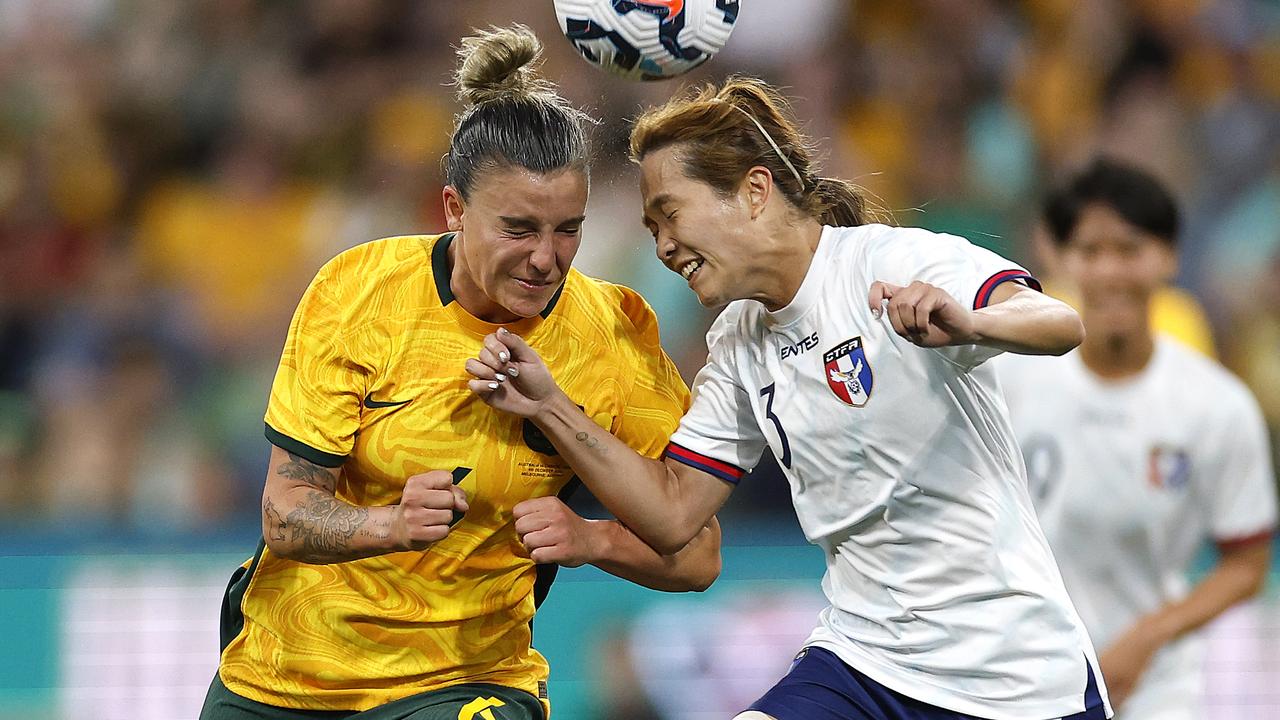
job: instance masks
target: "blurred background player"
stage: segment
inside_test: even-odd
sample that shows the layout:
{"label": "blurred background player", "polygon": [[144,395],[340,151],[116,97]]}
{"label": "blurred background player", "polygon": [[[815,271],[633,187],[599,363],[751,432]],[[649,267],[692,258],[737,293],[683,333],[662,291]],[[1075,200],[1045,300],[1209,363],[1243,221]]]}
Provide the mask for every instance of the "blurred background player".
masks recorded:
{"label": "blurred background player", "polygon": [[693,402],[660,462],[638,455],[601,428],[564,393],[530,344],[505,328],[487,337],[478,359],[467,361],[471,389],[495,407],[534,419],[600,500],[655,548],[674,552],[697,535],[768,446],[780,462],[805,536],[824,551],[828,570],[821,583],[830,603],[786,676],[738,717],[784,720],[1020,718],[1101,720],[1109,715],[1088,636],[1071,605],[1035,516],[993,369],[983,363],[1003,351],[1059,355],[1077,346],[1084,332],[1071,308],[1032,289],[1036,280],[1011,261],[956,237],[877,224],[856,185],[817,175],[811,148],[779,92],[762,81],[739,77],[691,91],[641,115],[631,133],[632,156],[640,166],[643,212],[662,264],[683,277],[704,306],[725,308],[707,336],[710,358],[695,380]]}
{"label": "blurred background player", "polygon": [[615,522],[585,522],[557,500],[575,487],[570,467],[530,422],[494,412],[471,394],[456,369],[501,322],[538,341],[579,405],[604,426],[650,457],[658,454],[687,404],[687,389],[659,345],[655,317],[636,293],[572,271],[587,199],[589,155],[584,116],[534,74],[541,46],[529,30],[519,25],[466,38],[459,52],[458,84],[464,104],[446,161],[445,205],[449,234],[395,237],[359,245],[326,264],[306,291],[289,332],[266,415],[266,435],[274,446],[262,504],[263,546],[233,577],[224,603],[222,663],[205,702],[202,719],[337,717],[334,710],[369,718],[544,718],[548,664],[531,645],[531,620],[554,575],[554,562],[574,566],[587,562],[640,583],[668,590],[704,589],[719,572],[719,534],[713,520],[689,549],[663,558]]}
{"label": "blurred background player", "polygon": [[[1041,522],[1053,548],[1069,592],[1100,651],[1101,668],[1120,718],[1203,719],[1203,643],[1198,630],[1231,606],[1258,593],[1266,580],[1277,509],[1266,429],[1256,401],[1241,382],[1214,361],[1155,331],[1150,312],[1153,299],[1176,272],[1179,217],[1173,196],[1150,175],[1131,166],[1099,158],[1050,195],[1045,204],[1045,221],[1060,249],[1061,268],[1077,290],[1087,335],[1079,349],[1061,358],[1006,357],[997,361]],[[1205,540],[1216,542],[1219,559],[1194,586],[1186,579]]]}
{"label": "blurred background player", "polygon": [[[1202,305],[1193,293],[1167,282],[1153,293],[1150,303],[1150,325],[1153,333],[1172,339],[1211,358],[1217,358],[1216,344],[1209,319]],[[1061,249],[1055,239],[1056,233],[1040,222],[1031,236],[1036,259],[1041,270],[1037,277],[1043,281],[1044,292],[1079,309],[1079,294],[1062,267]]]}

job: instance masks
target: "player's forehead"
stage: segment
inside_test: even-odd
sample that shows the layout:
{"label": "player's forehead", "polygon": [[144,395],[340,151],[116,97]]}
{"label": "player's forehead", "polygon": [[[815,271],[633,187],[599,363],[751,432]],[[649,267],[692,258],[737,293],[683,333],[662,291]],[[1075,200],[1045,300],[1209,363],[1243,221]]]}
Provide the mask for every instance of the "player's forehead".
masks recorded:
{"label": "player's forehead", "polygon": [[565,214],[582,214],[587,200],[588,183],[585,171],[578,168],[566,168],[543,173],[516,166],[504,166],[491,169],[480,176],[472,192],[474,202],[501,216],[546,217]]}
{"label": "player's forehead", "polygon": [[1159,239],[1130,222],[1112,207],[1103,203],[1090,203],[1081,210],[1078,220],[1072,232],[1069,245],[1080,247],[1118,246],[1131,247],[1153,243],[1161,243]]}
{"label": "player's forehead", "polygon": [[660,211],[662,204],[683,198],[698,192],[699,181],[689,177],[685,172],[684,158],[679,148],[673,145],[660,148],[646,155],[640,164],[641,174],[641,191],[646,213]]}

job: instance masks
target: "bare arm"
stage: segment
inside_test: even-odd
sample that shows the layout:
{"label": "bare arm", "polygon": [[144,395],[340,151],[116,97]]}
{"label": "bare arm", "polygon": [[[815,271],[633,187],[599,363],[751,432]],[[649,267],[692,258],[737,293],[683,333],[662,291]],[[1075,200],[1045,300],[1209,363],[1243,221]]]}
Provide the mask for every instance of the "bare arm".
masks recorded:
{"label": "bare arm", "polygon": [[[539,411],[530,416],[601,502],[640,537],[660,553],[668,555],[678,552],[704,528],[729,496],[732,486],[706,473],[676,462],[652,460],[637,453],[610,433],[597,425],[556,386],[555,393],[541,403]],[[516,395],[511,385],[502,389],[509,395]]]}
{"label": "bare arm", "polygon": [[475,379],[469,381],[470,389],[495,408],[533,419],[596,497],[644,541],[664,556],[677,553],[703,529],[727,498],[733,486],[709,474],[673,461],[659,461],[644,457],[592,421],[561,391],[538,355],[520,338],[504,329],[487,337],[478,359],[467,360],[466,369]]}
{"label": "bare arm", "polygon": [[514,508],[515,526],[533,561],[575,567],[589,563],[616,576],[656,590],[674,592],[706,590],[720,573],[720,529],[715,517],[682,550],[670,555],[662,555],[646,544],[623,524],[615,520],[588,520],[581,517],[556,497],[544,497],[522,502]]}
{"label": "bare arm", "polygon": [[367,507],[348,504],[334,496],[341,469],[323,467],[273,445],[262,501],[263,534],[267,546],[275,555],[310,564],[330,564],[412,549],[422,549],[447,535],[453,507],[465,511],[465,499],[447,472],[437,471],[408,478],[401,505]]}
{"label": "bare arm", "polygon": [[1075,348],[1083,341],[1085,332],[1082,321],[1075,310],[1061,301],[1017,283],[1008,282],[996,288],[987,307],[973,311],[975,343],[1015,353],[1034,355],[1061,355]]}
{"label": "bare arm", "polygon": [[877,281],[872,286],[868,300],[874,316],[885,314],[898,334],[921,347],[940,347],[956,345],[982,345],[1016,353],[1061,355],[1078,346],[1084,339],[1084,328],[1078,314],[1065,303],[1016,283],[1005,283],[996,288],[987,307],[971,311],[941,288],[919,281],[905,287]]}
{"label": "bare arm", "polygon": [[1140,619],[1102,653],[1099,660],[1103,674],[1114,703],[1119,706],[1130,694],[1156,652],[1167,643],[1198,629],[1236,604],[1257,594],[1263,587],[1270,564],[1271,543],[1267,541],[1224,549],[1217,565],[1184,599],[1167,605]]}
{"label": "bare arm", "polygon": [[1223,548],[1219,562],[1211,573],[1200,582],[1184,600],[1165,607],[1158,614],[1160,622],[1166,626],[1166,632],[1175,638],[1198,629],[1237,603],[1257,595],[1263,588],[1270,565],[1271,544],[1270,539],[1234,548]]}
{"label": "bare arm", "polygon": [[685,547],[671,555],[661,555],[618,521],[591,521],[599,524],[601,539],[597,559],[591,563],[616,576],[653,589],[670,592],[703,591],[709,588],[721,572],[721,536],[718,520],[713,516],[710,523],[701,529]]}

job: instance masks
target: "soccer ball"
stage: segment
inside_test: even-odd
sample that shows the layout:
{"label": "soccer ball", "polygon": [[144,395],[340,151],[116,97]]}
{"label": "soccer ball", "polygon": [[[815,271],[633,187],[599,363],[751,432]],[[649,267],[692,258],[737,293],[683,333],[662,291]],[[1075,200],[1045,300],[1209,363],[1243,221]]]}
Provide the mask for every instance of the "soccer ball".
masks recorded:
{"label": "soccer ball", "polygon": [[739,0],[554,0],[555,10],[564,34],[587,61],[598,67],[630,79],[655,80],[677,76],[705,62],[724,46],[736,22],[739,11]]}

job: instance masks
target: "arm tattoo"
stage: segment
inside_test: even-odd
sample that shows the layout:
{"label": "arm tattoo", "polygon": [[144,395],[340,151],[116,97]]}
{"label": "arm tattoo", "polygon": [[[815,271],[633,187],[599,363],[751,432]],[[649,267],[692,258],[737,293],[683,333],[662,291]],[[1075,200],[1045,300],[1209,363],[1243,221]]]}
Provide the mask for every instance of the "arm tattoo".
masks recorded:
{"label": "arm tattoo", "polygon": [[353,559],[362,555],[350,547],[350,540],[364,527],[369,515],[368,508],[350,505],[325,492],[310,489],[304,498],[285,519],[284,524],[290,532],[289,541],[300,550],[299,559],[309,562],[332,562],[336,559]]}
{"label": "arm tattoo", "polygon": [[315,464],[290,452],[288,461],[275,468],[278,475],[308,486],[305,495],[284,518],[269,499],[263,503],[273,540],[286,541],[297,552],[296,558],[304,562],[317,563],[340,562],[366,556],[370,553],[351,546],[357,534],[374,540],[388,537],[389,530],[375,523],[369,524],[369,508],[352,505],[335,497],[339,471]]}
{"label": "arm tattoo", "polygon": [[281,515],[269,497],[264,500],[263,507],[264,514],[266,517],[270,535],[269,539],[276,540],[285,540],[285,520]]}
{"label": "arm tattoo", "polygon": [[336,472],[332,469],[317,465],[293,453],[288,453],[291,461],[280,464],[276,471],[278,475],[301,482],[332,494],[336,489]]}

